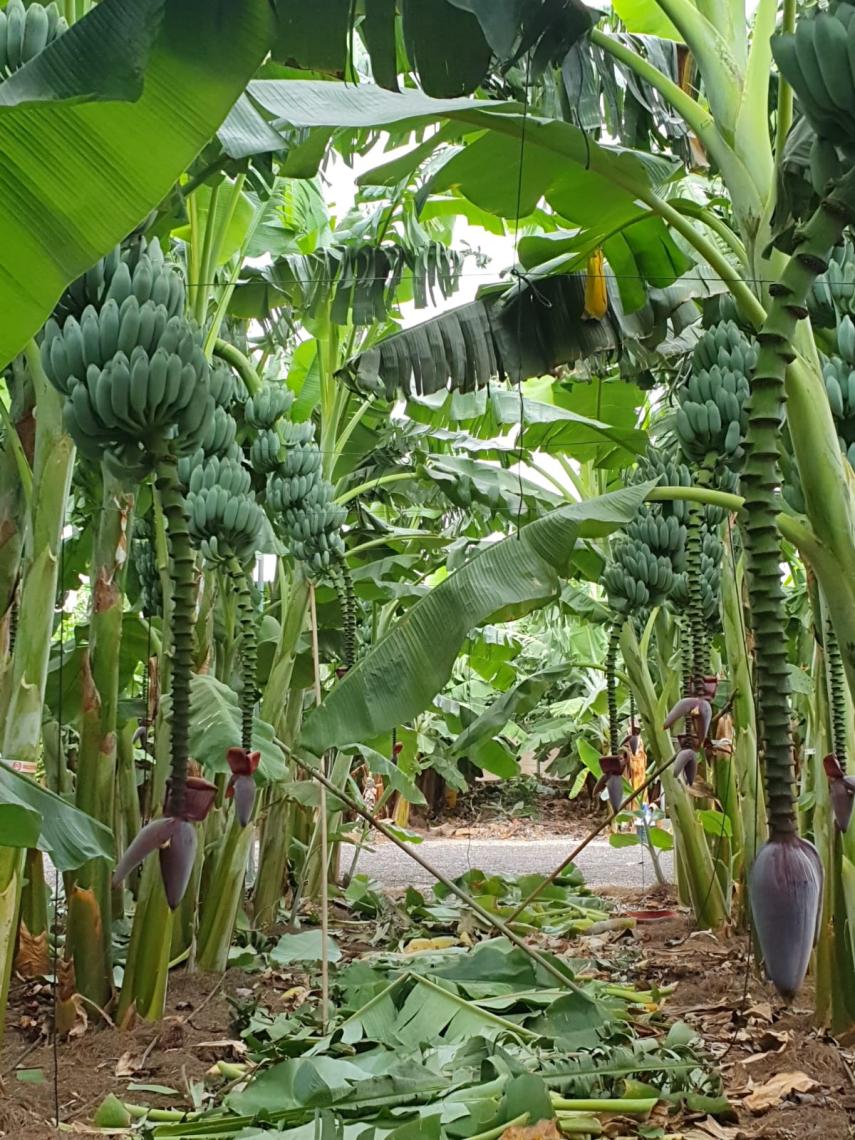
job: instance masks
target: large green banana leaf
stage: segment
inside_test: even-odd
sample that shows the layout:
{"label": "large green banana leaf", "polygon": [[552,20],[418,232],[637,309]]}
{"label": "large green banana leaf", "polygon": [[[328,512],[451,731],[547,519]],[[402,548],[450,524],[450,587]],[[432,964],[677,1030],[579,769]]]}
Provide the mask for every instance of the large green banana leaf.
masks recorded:
{"label": "large green banana leaf", "polygon": [[651,486],[642,484],[556,510],[479,553],[411,607],[402,620],[333,688],[321,706],[307,717],[300,744],[317,756],[334,746],[377,737],[423,711],[449,679],[455,659],[469,632],[489,619],[507,620],[557,597],[578,539],[606,535],[632,520]]}
{"label": "large green banana leaf", "polygon": [[26,776],[19,773],[5,762],[0,762],[0,826],[5,847],[36,848],[48,854],[59,871],[75,870],[93,858],[113,859],[113,836],[108,828]]}
{"label": "large green banana leaf", "polygon": [[[216,131],[266,53],[272,33],[268,0],[103,0],[72,30],[0,86],[0,184],[3,188],[0,225],[0,366],[8,362],[40,328],[67,284],[91,266],[156,207]],[[109,45],[135,29],[125,51],[110,56]],[[150,28],[158,29],[149,54],[147,36]]]}

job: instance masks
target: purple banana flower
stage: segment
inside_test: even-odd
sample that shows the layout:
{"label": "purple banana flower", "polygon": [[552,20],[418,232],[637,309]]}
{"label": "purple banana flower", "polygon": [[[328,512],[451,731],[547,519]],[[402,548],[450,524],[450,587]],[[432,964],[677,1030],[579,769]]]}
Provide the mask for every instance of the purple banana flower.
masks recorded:
{"label": "purple banana flower", "polygon": [[624,799],[623,790],[623,776],[626,766],[626,758],[622,756],[609,755],[600,758],[600,764],[603,776],[596,786],[595,793],[605,787],[608,793],[610,803],[614,812],[617,813]]}
{"label": "purple banana flower", "polygon": [[837,827],[842,833],[847,831],[851,820],[855,803],[855,777],[846,775],[841,766],[836,755],[830,754],[825,757],[823,763],[829,785],[830,800]]}
{"label": "purple banana flower", "polygon": [[749,895],[753,919],[768,976],[781,994],[789,999],[797,992],[805,976],[818,931],[823,887],[823,869],[818,853],[812,844],[792,834],[784,838],[772,838],[760,850],[749,872]]}
{"label": "purple banana flower", "polygon": [[674,773],[675,777],[683,776],[687,784],[691,786],[696,778],[698,765],[697,760],[697,754],[695,749],[685,747],[680,749],[676,755],[673,762],[674,766]]}
{"label": "purple banana flower", "polygon": [[189,883],[195,860],[197,845],[196,829],[188,819],[175,820],[176,827],[168,844],[160,848],[159,854],[161,875],[166,896],[169,907],[174,911],[179,906]]}
{"label": "purple banana flower", "polygon": [[123,881],[125,877],[151,853],[169,841],[180,821],[173,816],[162,816],[151,821],[140,830],[128,846],[118,863],[113,874],[113,884],[117,886]]}
{"label": "purple banana flower", "polygon": [[[189,776],[186,780],[183,809],[179,818],[195,822],[201,822],[206,818],[213,806],[216,798],[217,790],[215,785],[200,777]],[[164,807],[164,815],[175,815],[171,797],[171,781],[167,781],[166,801]]]}
{"label": "purple banana flower", "polygon": [[706,738],[712,719],[712,707],[708,701],[700,697],[688,697],[680,700],[669,712],[664,723],[666,729],[671,727],[680,719],[690,720],[701,745]]}
{"label": "purple banana flower", "polygon": [[255,787],[254,774],[260,761],[260,752],[256,751],[251,752],[241,747],[233,747],[228,750],[227,761],[232,772],[226,794],[228,798],[234,797],[236,817],[240,826],[245,827],[251,819],[255,796]]}
{"label": "purple banana flower", "polygon": [[176,909],[185,893],[194,864],[197,840],[193,823],[204,819],[213,806],[217,790],[215,785],[199,777],[188,777],[186,783],[184,808],[181,816],[174,815],[168,783],[164,815],[147,823],[131,842],[116,866],[112,882],[117,885],[152,852],[159,850],[161,874],[168,903],[172,909]]}
{"label": "purple banana flower", "polygon": [[711,702],[715,699],[719,683],[719,677],[716,675],[708,675],[702,678],[700,689],[702,696]]}
{"label": "purple banana flower", "polygon": [[638,748],[640,743],[640,728],[633,723],[630,728],[630,732],[623,742],[629,749],[633,756],[638,752]]}

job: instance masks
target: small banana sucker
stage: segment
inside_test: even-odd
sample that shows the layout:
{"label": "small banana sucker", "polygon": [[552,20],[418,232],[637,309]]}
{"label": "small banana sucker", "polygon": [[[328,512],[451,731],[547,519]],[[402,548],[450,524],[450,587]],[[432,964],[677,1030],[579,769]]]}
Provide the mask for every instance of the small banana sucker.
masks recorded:
{"label": "small banana sucker", "polygon": [[606,315],[608,304],[604,258],[602,249],[596,249],[588,258],[587,262],[585,279],[583,320],[601,320]]}

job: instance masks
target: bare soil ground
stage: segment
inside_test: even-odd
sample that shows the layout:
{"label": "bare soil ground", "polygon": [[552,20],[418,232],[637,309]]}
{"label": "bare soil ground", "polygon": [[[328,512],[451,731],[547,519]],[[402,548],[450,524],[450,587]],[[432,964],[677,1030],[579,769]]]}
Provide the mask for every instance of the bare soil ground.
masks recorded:
{"label": "bare soil ground", "polygon": [[[644,890],[597,886],[598,893],[610,896],[620,912],[664,908],[674,912],[674,917],[637,925],[634,930],[587,937],[583,942],[549,942],[551,949],[595,958],[638,988],[676,986],[664,1007],[671,1018],[687,1022],[703,1036],[712,1063],[720,1068],[738,1118],[726,1124],[701,1115],[673,1135],[689,1140],[842,1140],[855,1134],[855,1059],[847,1042],[839,1043],[813,1024],[811,988],[808,984],[792,1007],[781,1002],[759,976],[745,935],[694,931],[689,915],[680,909],[666,887]],[[166,1018],[158,1025],[141,1024],[125,1032],[109,1027],[99,1013],[90,1009],[88,1027],[76,1038],[58,1043],[56,1054],[46,1038],[50,1023],[50,988],[36,983],[13,983],[6,1038],[0,1056],[0,1136],[12,1140],[44,1140],[59,1135],[54,1126],[54,1059],[64,1133],[97,1136],[88,1125],[99,1103],[111,1092],[126,1100],[166,1107],[193,1107],[195,1093],[216,1061],[240,1060],[244,1049],[234,1030],[235,1009],[253,1003],[283,1012],[299,991],[301,1000],[314,1000],[310,980],[302,974],[271,971],[250,974],[232,969],[223,979],[177,970],[171,977]],[[356,939],[345,950],[347,958],[365,948]],[[577,817],[569,834],[587,830]],[[150,1086],[163,1086],[175,1092],[159,1094]],[[480,840],[485,830],[475,824],[475,836]]]}

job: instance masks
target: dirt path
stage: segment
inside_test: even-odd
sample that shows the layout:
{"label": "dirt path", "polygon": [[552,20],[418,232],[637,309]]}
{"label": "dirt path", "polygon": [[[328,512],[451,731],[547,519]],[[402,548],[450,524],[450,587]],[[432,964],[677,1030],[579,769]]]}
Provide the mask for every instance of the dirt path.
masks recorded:
{"label": "dirt path", "polygon": [[[463,839],[427,838],[415,850],[449,877],[456,878],[472,868],[513,876],[529,873],[548,873],[558,865],[577,842],[573,837],[564,836],[553,839]],[[595,840],[578,858],[577,863],[591,888],[607,887],[651,888],[656,880],[649,854],[641,847],[612,848],[606,840]],[[357,870],[372,877],[385,887],[426,886],[434,881],[425,870],[392,843],[381,840],[362,853]],[[673,866],[671,853],[663,853],[659,858],[664,878],[670,882],[673,878]],[[343,854],[342,867],[350,867],[351,852]]]}

